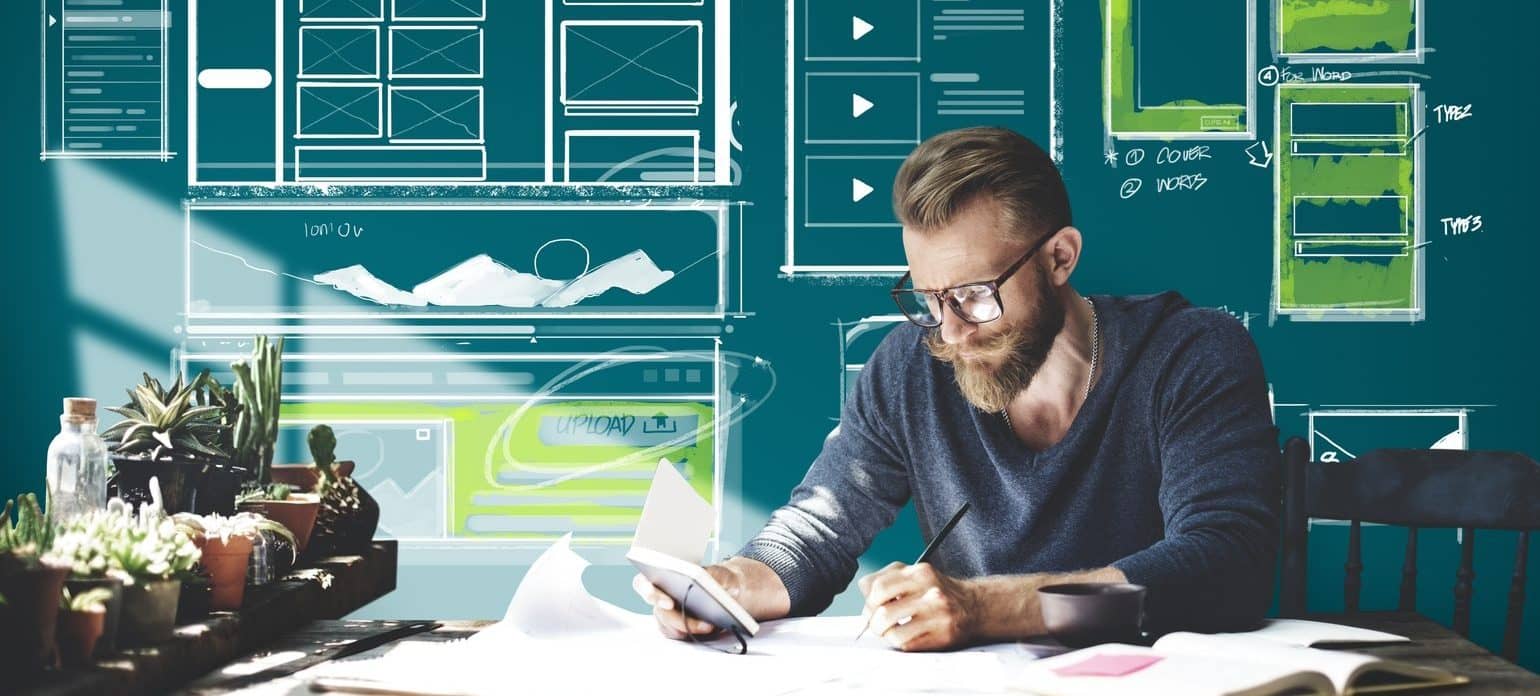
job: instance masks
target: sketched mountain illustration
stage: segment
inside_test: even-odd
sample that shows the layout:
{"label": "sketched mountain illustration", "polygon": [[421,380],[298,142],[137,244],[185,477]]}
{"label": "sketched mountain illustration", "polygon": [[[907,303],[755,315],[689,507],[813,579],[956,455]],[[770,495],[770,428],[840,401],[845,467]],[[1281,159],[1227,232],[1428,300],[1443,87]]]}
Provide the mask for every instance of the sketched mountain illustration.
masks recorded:
{"label": "sketched mountain illustration", "polygon": [[411,292],[401,290],[375,276],[360,264],[318,274],[313,279],[368,301],[384,305],[465,307],[494,306],[517,308],[547,307],[552,308],[570,307],[614,289],[621,289],[636,295],[647,294],[674,277],[674,272],[661,270],[643,250],[636,250],[601,265],[570,281],[551,280],[510,268],[486,254],[477,255],[415,286]]}
{"label": "sketched mountain illustration", "polygon": [[545,307],[570,307],[588,298],[597,296],[611,289],[619,288],[636,295],[645,295],[674,277],[674,272],[660,270],[644,251],[637,250],[600,266],[568,283],[564,287],[542,300],[540,304]]}
{"label": "sketched mountain illustration", "polygon": [[373,275],[368,269],[361,265],[354,265],[315,275],[312,279],[319,283],[327,284],[366,300],[387,305],[426,306],[429,302],[413,294],[403,291]]}
{"label": "sketched mountain illustration", "polygon": [[544,280],[535,275],[514,270],[500,263],[488,255],[481,253],[416,286],[411,293],[434,305],[443,306],[498,306],[524,308],[534,307],[541,300],[566,284],[560,281]]}

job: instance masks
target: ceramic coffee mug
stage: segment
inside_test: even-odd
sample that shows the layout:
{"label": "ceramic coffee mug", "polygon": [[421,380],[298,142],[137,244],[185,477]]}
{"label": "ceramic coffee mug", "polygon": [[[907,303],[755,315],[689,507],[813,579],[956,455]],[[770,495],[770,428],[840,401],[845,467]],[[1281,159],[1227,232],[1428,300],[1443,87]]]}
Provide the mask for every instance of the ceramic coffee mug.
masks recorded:
{"label": "ceramic coffee mug", "polygon": [[1038,589],[1041,610],[1047,630],[1057,640],[1067,646],[1075,648],[1110,642],[1134,642],[1140,639],[1146,588],[1140,585],[1125,583],[1067,583],[1045,586]]}

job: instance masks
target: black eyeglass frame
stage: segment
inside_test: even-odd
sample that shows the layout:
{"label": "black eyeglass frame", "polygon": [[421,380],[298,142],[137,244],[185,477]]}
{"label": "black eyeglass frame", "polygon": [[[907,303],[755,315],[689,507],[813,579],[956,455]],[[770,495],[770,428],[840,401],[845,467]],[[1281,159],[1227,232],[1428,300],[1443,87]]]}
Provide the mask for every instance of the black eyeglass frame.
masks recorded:
{"label": "black eyeglass frame", "polygon": [[[911,314],[900,299],[901,294],[914,293],[935,297],[938,307],[950,307],[953,313],[961,320],[971,324],[985,324],[999,319],[1004,314],[1004,307],[998,291],[1000,286],[1010,278],[1050,240],[1057,234],[1046,234],[1036,242],[1018,259],[993,280],[965,283],[941,289],[933,290],[903,287],[904,283],[912,278],[907,270],[890,291],[890,295],[903,314],[910,322],[925,328],[934,328],[942,325],[944,308],[936,314],[934,323],[923,323]],[[982,321],[971,320],[962,309],[956,295],[957,290],[975,287],[987,288],[995,302],[999,311],[994,318]]]}

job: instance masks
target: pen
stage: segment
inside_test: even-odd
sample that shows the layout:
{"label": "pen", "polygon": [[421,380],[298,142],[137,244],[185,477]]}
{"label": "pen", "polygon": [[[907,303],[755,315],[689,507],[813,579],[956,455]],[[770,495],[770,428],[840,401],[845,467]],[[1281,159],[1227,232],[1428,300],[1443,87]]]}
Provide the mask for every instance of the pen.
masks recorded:
{"label": "pen", "polygon": [[[927,562],[935,551],[964,515],[971,508],[971,503],[965,501],[961,506],[924,549],[916,561],[915,565]],[[861,638],[870,626],[874,614],[869,616],[863,627],[856,637],[857,642]]]}

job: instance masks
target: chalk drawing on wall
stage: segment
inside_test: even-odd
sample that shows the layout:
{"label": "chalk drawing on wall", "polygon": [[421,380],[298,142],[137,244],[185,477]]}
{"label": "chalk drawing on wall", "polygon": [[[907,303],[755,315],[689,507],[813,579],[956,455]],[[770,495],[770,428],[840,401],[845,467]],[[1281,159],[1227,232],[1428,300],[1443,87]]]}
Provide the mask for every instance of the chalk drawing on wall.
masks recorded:
{"label": "chalk drawing on wall", "polygon": [[1424,59],[1424,0],[1372,0],[1365,2],[1322,2],[1318,0],[1273,0],[1274,54],[1292,63],[1327,63],[1350,64],[1375,63],[1422,63]]}
{"label": "chalk drawing on wall", "polygon": [[785,276],[899,276],[907,268],[891,206],[891,183],[908,151],[931,135],[984,122],[1010,127],[1044,145],[1057,160],[1063,154],[1057,100],[1059,3],[1052,0],[1009,0],[984,9],[953,7],[913,0],[836,3],[791,0],[787,16],[787,205],[785,260],[780,269]]}
{"label": "chalk drawing on wall", "polygon": [[1297,320],[1328,321],[1419,321],[1424,317],[1425,267],[1423,208],[1425,170],[1423,164],[1423,96],[1417,84],[1284,84],[1277,87],[1275,122],[1277,149],[1272,312]]}
{"label": "chalk drawing on wall", "polygon": [[168,162],[176,153],[170,151],[167,103],[169,33],[172,23],[167,0],[118,0],[109,4],[91,0],[42,0],[39,18],[41,25],[41,159],[154,159]]}
{"label": "chalk drawing on wall", "polygon": [[[189,181],[191,185],[276,186],[294,184],[586,187],[706,187],[733,185],[730,0],[631,3],[535,2],[341,2],[337,0],[286,0],[270,4],[190,0]],[[268,40],[241,38],[272,26]]]}
{"label": "chalk drawing on wall", "polygon": [[[1103,0],[1103,116],[1108,139],[1251,139],[1255,137],[1256,67],[1256,0]],[[1233,30],[1194,32],[1188,29],[1195,12]]]}

